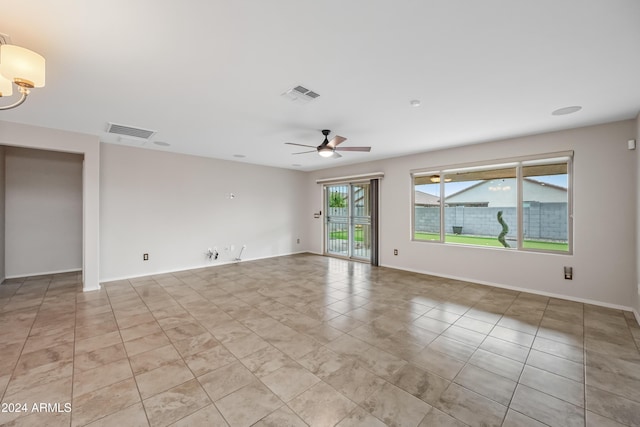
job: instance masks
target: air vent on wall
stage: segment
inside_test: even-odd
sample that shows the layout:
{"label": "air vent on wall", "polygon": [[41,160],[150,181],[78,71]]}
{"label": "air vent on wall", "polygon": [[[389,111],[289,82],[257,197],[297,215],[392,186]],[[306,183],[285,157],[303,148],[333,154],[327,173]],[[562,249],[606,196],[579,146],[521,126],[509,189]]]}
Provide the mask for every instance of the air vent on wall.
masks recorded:
{"label": "air vent on wall", "polygon": [[284,92],[282,96],[287,98],[292,101],[296,101],[302,103],[306,103],[315,99],[319,97],[319,94],[304,87],[300,85],[298,85]]}
{"label": "air vent on wall", "polygon": [[112,123],[108,123],[107,131],[108,133],[143,139],[147,140],[153,136],[157,132],[155,131],[122,125]]}

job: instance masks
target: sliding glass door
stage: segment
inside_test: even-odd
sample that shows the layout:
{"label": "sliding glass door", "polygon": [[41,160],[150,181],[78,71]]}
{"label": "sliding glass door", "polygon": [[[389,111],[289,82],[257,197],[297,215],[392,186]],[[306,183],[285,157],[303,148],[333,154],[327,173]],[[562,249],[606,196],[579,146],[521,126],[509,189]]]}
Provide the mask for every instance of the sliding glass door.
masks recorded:
{"label": "sliding glass door", "polygon": [[349,185],[330,185],[325,187],[325,202],[326,222],[325,231],[326,235],[325,242],[325,252],[330,255],[349,256],[349,226],[350,218],[349,214],[350,208],[350,190]]}
{"label": "sliding glass door", "polygon": [[358,183],[356,184],[341,184],[325,186],[325,210],[326,214],[325,233],[325,254],[334,255],[365,260],[371,260],[371,245],[372,239],[370,183]]}
{"label": "sliding glass door", "polygon": [[370,259],[371,255],[371,222],[370,189],[369,183],[355,184],[351,185],[352,202],[351,219],[350,225],[351,237],[350,241],[351,247],[351,257],[362,259]]}

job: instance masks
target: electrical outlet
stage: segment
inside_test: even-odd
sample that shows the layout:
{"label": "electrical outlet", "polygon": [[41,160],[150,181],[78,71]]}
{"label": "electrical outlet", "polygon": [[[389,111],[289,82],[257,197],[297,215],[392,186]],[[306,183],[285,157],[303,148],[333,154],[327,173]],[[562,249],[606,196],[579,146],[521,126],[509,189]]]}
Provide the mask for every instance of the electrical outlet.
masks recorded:
{"label": "electrical outlet", "polygon": [[144,253],[143,256],[143,261],[148,261],[149,259],[149,255],[148,253]]}
{"label": "electrical outlet", "polygon": [[300,240],[299,237],[297,240],[297,244],[300,244]]}
{"label": "electrical outlet", "polygon": [[564,276],[565,280],[572,280],[573,272],[573,271],[572,267],[568,266],[565,266],[564,269]]}
{"label": "electrical outlet", "polygon": [[397,256],[398,254],[398,249],[394,249],[394,255]]}

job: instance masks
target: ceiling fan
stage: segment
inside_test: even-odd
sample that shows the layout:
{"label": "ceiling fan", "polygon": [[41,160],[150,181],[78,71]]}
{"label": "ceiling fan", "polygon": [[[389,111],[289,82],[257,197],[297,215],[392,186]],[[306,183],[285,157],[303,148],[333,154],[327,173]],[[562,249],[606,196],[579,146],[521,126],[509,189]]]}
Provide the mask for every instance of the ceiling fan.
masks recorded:
{"label": "ceiling fan", "polygon": [[295,155],[316,152],[323,157],[330,157],[337,158],[342,157],[337,151],[349,151],[370,152],[371,147],[338,147],[338,145],[344,142],[348,138],[336,135],[329,142],[328,137],[331,131],[326,129],[321,131],[325,138],[323,143],[316,147],[309,145],[286,142],[285,144],[312,148],[316,149],[302,152],[291,153]]}

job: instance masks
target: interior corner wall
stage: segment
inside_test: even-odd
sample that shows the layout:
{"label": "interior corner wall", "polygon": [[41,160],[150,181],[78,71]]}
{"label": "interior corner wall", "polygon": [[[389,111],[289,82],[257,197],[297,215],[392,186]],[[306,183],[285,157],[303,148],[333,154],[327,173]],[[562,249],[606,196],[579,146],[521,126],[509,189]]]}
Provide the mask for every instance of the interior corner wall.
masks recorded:
{"label": "interior corner wall", "polygon": [[6,278],[21,277],[82,270],[82,180],[83,156],[78,154],[13,147],[6,147],[5,152],[5,254]]}
{"label": "interior corner wall", "polygon": [[[637,256],[635,265],[636,269],[636,287],[637,292],[632,301],[635,301],[635,313],[636,319],[640,324],[640,155],[636,154],[636,183],[637,187],[636,192],[637,202],[636,211],[637,227],[636,246]],[[635,138],[637,147],[636,151],[640,150],[640,112],[635,120],[636,128],[636,133]]]}
{"label": "interior corner wall", "polygon": [[[638,166],[637,152],[627,149],[627,141],[636,137],[638,131],[635,119],[612,123],[478,144],[312,172],[307,181],[310,210],[318,210],[322,205],[322,190],[316,179],[354,175],[382,171],[385,175],[380,184],[380,265],[510,288],[629,309],[637,298],[636,251],[637,192],[636,173]],[[415,241],[411,241],[411,194],[413,190],[410,174],[411,169],[429,168],[556,152],[574,150],[573,188],[574,192],[574,249],[571,255],[517,251]],[[322,221],[310,219],[307,223],[311,252],[322,252]],[[572,281],[564,280],[563,266],[573,266],[574,276]],[[398,249],[398,256],[393,255],[393,249]]]}
{"label": "interior corner wall", "polygon": [[0,145],[0,284],[6,279],[5,265],[5,147]]}
{"label": "interior corner wall", "polygon": [[[101,280],[105,281],[231,263],[238,257],[243,246],[242,260],[265,258],[306,251],[305,220],[302,215],[306,188],[303,172],[165,152],[110,144],[101,144],[100,190],[101,198]],[[220,255],[217,260],[208,260],[205,254],[208,248],[217,249]],[[149,255],[149,261],[142,260],[145,253]]]}

